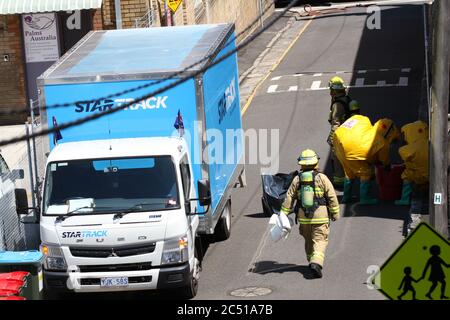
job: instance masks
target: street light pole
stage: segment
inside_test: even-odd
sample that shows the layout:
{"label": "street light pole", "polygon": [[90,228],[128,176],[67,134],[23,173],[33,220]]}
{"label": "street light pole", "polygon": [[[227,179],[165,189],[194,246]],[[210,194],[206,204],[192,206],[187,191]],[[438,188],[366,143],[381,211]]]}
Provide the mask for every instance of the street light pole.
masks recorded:
{"label": "street light pole", "polygon": [[431,108],[431,124],[430,129],[431,133],[430,150],[430,222],[444,237],[448,238],[448,213],[447,209],[448,205],[447,187],[448,151],[448,125],[449,91],[450,53],[449,35],[450,33],[450,1],[434,1],[435,8],[433,26],[433,46],[432,69]]}

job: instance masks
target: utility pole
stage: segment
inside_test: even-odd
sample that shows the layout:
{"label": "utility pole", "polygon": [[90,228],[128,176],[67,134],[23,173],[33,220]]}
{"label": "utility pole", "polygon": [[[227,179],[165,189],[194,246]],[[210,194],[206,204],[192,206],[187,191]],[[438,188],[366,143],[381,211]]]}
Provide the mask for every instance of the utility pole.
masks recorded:
{"label": "utility pole", "polygon": [[116,29],[122,29],[122,22],[121,5],[121,1],[119,0],[115,0],[115,7],[116,25]]}
{"label": "utility pole", "polygon": [[448,163],[448,122],[449,100],[450,46],[449,42],[450,28],[450,1],[434,1],[435,11],[433,15],[433,40],[432,73],[431,104],[431,112],[430,129],[431,133],[430,152],[430,222],[439,233],[448,238],[448,195],[447,185],[448,179],[447,175]]}

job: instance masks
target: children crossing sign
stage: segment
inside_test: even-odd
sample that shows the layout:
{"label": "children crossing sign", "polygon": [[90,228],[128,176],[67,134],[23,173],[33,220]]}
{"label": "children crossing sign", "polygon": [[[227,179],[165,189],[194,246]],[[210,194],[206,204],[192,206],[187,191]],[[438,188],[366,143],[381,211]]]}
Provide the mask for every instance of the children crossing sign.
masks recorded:
{"label": "children crossing sign", "polygon": [[174,13],[176,12],[182,2],[182,0],[167,0],[167,4],[171,11]]}
{"label": "children crossing sign", "polygon": [[440,300],[449,299],[450,294],[450,290],[446,285],[446,279],[450,279],[450,242],[442,236],[430,226],[423,221],[400,246],[383,265],[375,279],[379,291],[383,293],[387,298],[394,300]]}

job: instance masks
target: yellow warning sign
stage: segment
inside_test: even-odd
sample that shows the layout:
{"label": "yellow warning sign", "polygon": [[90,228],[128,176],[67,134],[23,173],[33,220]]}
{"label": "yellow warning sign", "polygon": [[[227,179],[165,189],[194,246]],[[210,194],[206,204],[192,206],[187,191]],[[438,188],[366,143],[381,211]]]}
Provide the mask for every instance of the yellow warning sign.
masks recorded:
{"label": "yellow warning sign", "polygon": [[382,266],[376,278],[376,282],[378,289],[388,298],[394,300],[438,300],[449,299],[450,291],[446,284],[446,279],[450,278],[450,242],[425,222],[422,222],[400,246]]}
{"label": "yellow warning sign", "polygon": [[167,0],[167,4],[169,8],[170,8],[173,13],[175,13],[179,7],[182,2],[182,0]]}

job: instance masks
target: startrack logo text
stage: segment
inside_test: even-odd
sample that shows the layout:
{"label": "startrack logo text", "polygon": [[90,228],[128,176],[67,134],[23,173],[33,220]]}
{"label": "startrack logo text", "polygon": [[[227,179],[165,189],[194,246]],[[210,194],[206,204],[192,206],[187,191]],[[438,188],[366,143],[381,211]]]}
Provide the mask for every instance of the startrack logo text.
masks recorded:
{"label": "startrack logo text", "polygon": [[62,232],[62,238],[92,238],[107,237],[107,230],[100,230],[96,231],[80,231],[66,232]]}
{"label": "startrack logo text", "polygon": [[[79,113],[83,113],[102,112],[109,110],[116,107],[120,107],[125,104],[134,102],[134,98],[119,98],[114,100],[107,99],[97,100],[93,102],[79,102],[75,104],[75,112]],[[160,109],[160,108],[167,109],[167,105],[166,102],[169,96],[158,96],[154,97],[151,97],[145,100],[132,104],[128,107],[123,110],[135,111],[141,109],[145,110]]]}

